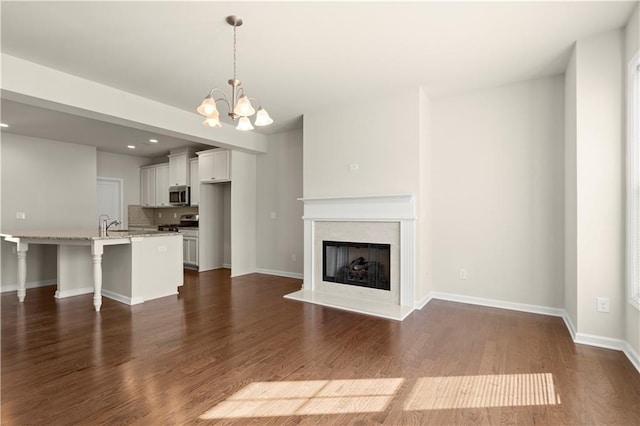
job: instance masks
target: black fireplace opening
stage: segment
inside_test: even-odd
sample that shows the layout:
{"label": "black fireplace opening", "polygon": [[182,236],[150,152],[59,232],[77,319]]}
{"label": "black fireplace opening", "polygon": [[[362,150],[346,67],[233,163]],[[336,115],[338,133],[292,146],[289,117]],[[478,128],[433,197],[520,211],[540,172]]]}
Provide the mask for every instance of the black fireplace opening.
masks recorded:
{"label": "black fireplace opening", "polygon": [[390,244],[331,241],[323,241],[323,281],[359,286],[390,291]]}

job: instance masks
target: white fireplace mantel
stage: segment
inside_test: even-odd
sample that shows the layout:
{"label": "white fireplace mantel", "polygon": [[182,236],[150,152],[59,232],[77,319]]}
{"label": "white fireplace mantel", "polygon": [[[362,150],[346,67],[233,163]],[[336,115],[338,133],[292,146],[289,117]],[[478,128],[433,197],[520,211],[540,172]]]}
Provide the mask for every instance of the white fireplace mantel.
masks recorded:
{"label": "white fireplace mantel", "polygon": [[[414,287],[416,261],[415,236],[415,196],[411,194],[392,195],[301,198],[304,203],[304,282],[301,290],[284,296],[287,298],[372,315],[398,320],[402,320],[412,312],[415,304]],[[378,301],[349,298],[334,294],[326,294],[318,291],[315,256],[322,256],[315,249],[315,231],[317,222],[370,222],[374,226],[374,222],[399,222],[399,252],[400,256],[399,269],[399,300],[394,303],[382,303]]]}

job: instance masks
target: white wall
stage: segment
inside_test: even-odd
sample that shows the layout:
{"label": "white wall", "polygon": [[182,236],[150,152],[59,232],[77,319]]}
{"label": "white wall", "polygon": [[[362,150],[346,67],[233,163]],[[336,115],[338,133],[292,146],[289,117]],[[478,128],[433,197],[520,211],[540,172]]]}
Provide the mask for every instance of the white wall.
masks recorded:
{"label": "white wall", "polygon": [[[406,194],[418,194],[419,190],[419,89],[405,91],[394,97],[334,107],[325,110],[306,113],[304,117],[303,187],[304,197]],[[350,163],[358,163],[358,171],[349,171]]]}
{"label": "white wall", "polygon": [[231,172],[232,176],[231,191],[231,271],[232,277],[256,272],[256,155],[233,150],[231,157]]}
{"label": "white wall", "polygon": [[[96,150],[92,147],[49,140],[39,139],[3,133],[1,142],[2,156],[2,186],[1,190],[2,202],[2,232],[10,233],[14,232],[57,229],[87,229],[95,226],[96,197]],[[34,246],[30,247],[27,256],[27,282],[35,283],[56,278],[56,255],[55,246]],[[11,244],[3,242],[2,259],[2,284],[4,289],[13,288],[17,282],[17,258],[12,252]],[[24,212],[27,220],[16,220],[16,212]]]}
{"label": "white wall", "polygon": [[[640,5],[638,5],[632,15],[626,27],[625,36],[625,48],[623,65],[625,72],[625,78],[623,81],[627,82],[626,70],[627,72],[627,66],[631,59],[640,48]],[[625,336],[627,341],[631,346],[635,350],[636,354],[640,354],[640,312],[630,304],[626,303],[625,327],[626,331]],[[626,97],[624,100],[626,106]],[[629,93],[628,90],[624,92]]]}
{"label": "white wall", "polygon": [[122,229],[128,228],[127,205],[140,205],[140,173],[139,168],[144,165],[150,164],[151,161],[147,158],[135,156],[117,154],[97,151],[97,176],[102,177],[119,178],[123,180],[123,191],[124,213]]}
{"label": "white wall", "polygon": [[[432,101],[432,134],[433,286],[436,291],[550,307],[563,307],[563,256],[563,77],[556,76],[474,92]],[[466,268],[469,276],[466,280],[459,279],[459,268]]]}
{"label": "white wall", "polygon": [[223,257],[223,264],[230,267],[231,263],[231,193],[231,184],[223,184]]}
{"label": "white wall", "polygon": [[206,271],[223,267],[225,261],[224,256],[224,233],[225,201],[224,192],[228,184],[224,183],[210,184],[200,184],[199,219],[199,271]]}
{"label": "white wall", "polygon": [[416,245],[418,259],[414,301],[422,301],[433,289],[433,268],[432,261],[433,257],[432,246],[433,241],[432,226],[432,195],[432,174],[433,170],[432,159],[432,144],[431,101],[426,93],[421,89],[420,94],[419,150],[419,182],[420,186],[418,200],[418,213],[417,232],[418,236]]}
{"label": "white wall", "polygon": [[[257,178],[257,196],[256,263],[258,270],[284,274],[301,275],[303,271],[303,203],[296,199],[302,197],[303,163],[302,128],[291,131],[272,135],[268,139],[268,153],[257,156],[256,172]],[[296,255],[296,261],[292,260],[292,255]],[[270,217],[275,212],[275,218]]]}
{"label": "white wall", "polygon": [[564,261],[565,265],[564,282],[564,307],[574,327],[578,325],[577,310],[578,284],[577,277],[577,176],[576,153],[577,136],[576,131],[577,127],[576,118],[577,107],[576,90],[576,53],[574,48],[565,72],[564,112],[565,120],[565,140],[564,163],[565,170],[564,191]]}
{"label": "white wall", "polygon": [[[578,41],[576,47],[576,109],[577,231],[577,280],[578,284],[577,313],[577,332],[581,333],[619,339],[625,338],[623,316],[626,302],[623,268],[624,261],[623,214],[623,170],[622,107],[623,103],[622,78],[622,31],[616,30]],[[607,297],[610,301],[610,313],[596,312],[596,297]]]}

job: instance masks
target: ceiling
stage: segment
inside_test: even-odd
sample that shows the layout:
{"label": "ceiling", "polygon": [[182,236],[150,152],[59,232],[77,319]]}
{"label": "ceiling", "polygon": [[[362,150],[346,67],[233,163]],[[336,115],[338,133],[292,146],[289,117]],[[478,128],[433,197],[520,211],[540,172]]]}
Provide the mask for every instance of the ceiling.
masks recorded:
{"label": "ceiling", "polygon": [[[244,18],[244,25],[238,29],[238,75],[249,96],[259,99],[277,123],[257,131],[268,134],[300,126],[300,117],[308,112],[355,101],[372,101],[409,87],[423,86],[433,99],[459,92],[563,73],[575,40],[624,26],[637,2],[444,2],[34,2],[1,1],[1,46],[2,52],[192,112],[212,87],[227,89],[227,81],[232,75],[232,29],[224,19],[233,13]],[[73,119],[60,112],[46,119],[47,109],[35,113],[46,126],[37,130],[38,136],[58,139],[71,137],[69,127],[79,126],[91,135],[91,119]],[[112,136],[108,135],[111,124],[96,122],[107,152],[116,140],[148,139],[148,134],[116,127]],[[30,106],[2,100],[2,122],[29,114]],[[19,133],[33,132],[40,125],[33,119]],[[5,131],[18,132],[13,125]]]}

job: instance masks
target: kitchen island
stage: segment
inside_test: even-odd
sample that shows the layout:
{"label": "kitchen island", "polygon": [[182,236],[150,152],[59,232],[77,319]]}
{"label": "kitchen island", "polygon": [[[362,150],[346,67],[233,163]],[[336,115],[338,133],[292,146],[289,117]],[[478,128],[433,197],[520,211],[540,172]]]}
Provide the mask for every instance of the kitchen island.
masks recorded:
{"label": "kitchen island", "polygon": [[57,245],[57,285],[56,298],[68,297],[93,292],[93,304],[96,311],[100,310],[103,294],[107,297],[130,305],[161,297],[177,294],[177,288],[183,284],[183,246],[182,235],[176,232],[156,231],[109,231],[102,233],[97,230],[67,230],[51,232],[29,232],[1,233],[0,237],[16,244],[18,268],[18,288],[17,295],[20,302],[25,301],[26,291],[25,285],[27,264],[26,260],[29,244]]}

